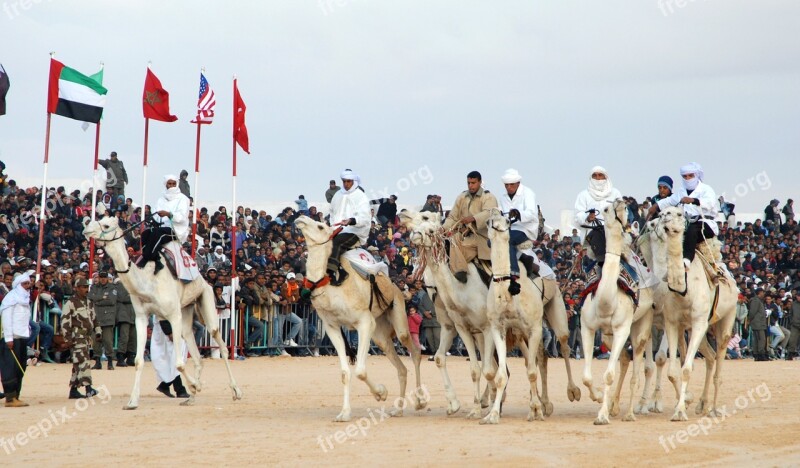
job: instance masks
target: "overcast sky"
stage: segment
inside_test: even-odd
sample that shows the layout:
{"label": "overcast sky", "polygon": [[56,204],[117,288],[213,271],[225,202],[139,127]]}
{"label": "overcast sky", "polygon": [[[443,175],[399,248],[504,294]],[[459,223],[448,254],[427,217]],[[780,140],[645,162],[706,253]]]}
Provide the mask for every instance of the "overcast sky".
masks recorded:
{"label": "overcast sky", "polygon": [[[472,1],[286,0],[218,1],[0,0],[0,59],[11,79],[7,116],[0,117],[0,155],[13,179],[40,181],[44,146],[49,51],[65,64],[89,75],[104,61],[108,100],[102,124],[101,158],[117,150],[132,180],[126,192],[138,202],[141,196],[143,136],[142,91],[148,60],[169,93],[177,123],[151,122],[148,204],[155,201],[163,175],[186,169],[193,174],[197,91],[201,66],[217,96],[217,121],[202,130],[200,203],[231,200],[232,75],[236,74],[246,105],[252,155],[239,152],[238,200],[242,203],[291,202],[301,193],[313,202],[321,201],[328,181],[346,167],[358,171],[369,194],[397,193],[402,204],[422,204],[427,193],[441,193],[447,206],[465,187],[466,172],[481,170],[487,189],[502,190],[499,175],[513,166],[536,193],[548,219],[557,219],[559,209],[572,208],[577,193],[586,187],[592,165],[606,166],[616,187],[639,200],[654,192],[657,178],[666,173],[678,181],[678,167],[692,160],[704,165],[707,183],[736,201],[738,213],[761,211],[771,198],[797,197],[800,138],[800,3],[795,0],[683,0],[680,8],[675,0],[537,1]],[[82,132],[79,122],[53,116],[50,178],[75,181],[91,177],[95,128]]]}

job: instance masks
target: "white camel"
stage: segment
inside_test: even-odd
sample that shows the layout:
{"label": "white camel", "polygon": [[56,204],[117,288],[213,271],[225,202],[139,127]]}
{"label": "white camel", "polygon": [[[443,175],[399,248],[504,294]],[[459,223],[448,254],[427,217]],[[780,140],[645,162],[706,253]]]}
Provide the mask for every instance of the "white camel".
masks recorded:
{"label": "white camel", "polygon": [[[628,254],[624,249],[624,231],[629,227],[625,201],[618,199],[604,209],[606,247],[605,262],[602,268],[602,274],[595,293],[588,295],[581,311],[581,334],[583,343],[593,343],[596,330],[601,329],[604,333],[613,337],[607,369],[604,374],[604,389],[602,394],[594,388],[591,370],[592,354],[587,352],[584,368],[583,381],[589,390],[592,400],[602,403],[594,424],[599,425],[608,424],[612,393],[612,386],[615,378],[616,366],[627,339],[631,333],[635,307],[633,299],[617,285],[623,256]],[[645,346],[651,325],[652,313],[643,313],[632,342],[634,362],[631,380],[631,403],[623,421],[634,421],[633,398],[638,380]],[[645,305],[644,310],[653,308]]]}
{"label": "white camel", "polygon": [[88,222],[83,233],[88,238],[94,238],[99,246],[103,246],[113,263],[120,280],[130,294],[136,317],[135,321],[137,341],[137,349],[135,361],[136,371],[134,384],[129,401],[124,409],[136,409],[139,403],[141,376],[144,365],[144,352],[147,335],[147,322],[149,314],[155,314],[157,318],[169,321],[173,331],[173,339],[176,350],[182,348],[181,340],[185,340],[194,363],[195,373],[193,377],[188,375],[181,353],[175,353],[175,365],[187,382],[192,396],[181,405],[193,405],[196,392],[200,390],[202,363],[192,330],[195,307],[204,322],[207,330],[220,346],[220,352],[227,370],[234,401],[242,398],[242,393],[234,378],[227,358],[228,352],[220,332],[213,290],[201,276],[188,283],[175,279],[166,267],[154,275],[154,262],[149,262],[142,268],[132,265],[126,249],[123,231],[119,228],[116,216]]}
{"label": "white camel", "polygon": [[377,401],[386,400],[388,393],[384,385],[375,383],[367,377],[366,361],[371,339],[382,349],[391,363],[397,370],[400,387],[400,398],[395,399],[395,405],[389,414],[393,416],[402,416],[405,403],[407,379],[407,370],[395,351],[393,340],[395,335],[410,352],[415,369],[416,387],[411,397],[417,410],[424,408],[427,402],[420,397],[424,394],[420,379],[420,350],[413,344],[409,330],[402,292],[385,276],[377,274],[374,286],[356,273],[347,259],[342,258],[342,266],[350,275],[339,287],[328,285],[326,269],[327,260],[332,250],[332,229],[328,225],[317,222],[306,216],[299,216],[294,223],[302,232],[305,238],[309,254],[307,262],[306,284],[310,285],[312,302],[323,322],[328,336],[336,350],[340,361],[344,398],[342,410],[335,418],[334,422],[345,422],[351,420],[350,391],[350,371],[348,360],[354,357],[345,340],[341,326],[358,331],[358,347],[355,363],[355,375],[366,384]]}
{"label": "white camel", "polygon": [[[693,358],[705,339],[711,324],[716,341],[716,366],[707,367],[705,386],[696,410],[697,414],[718,414],[717,401],[720,386],[721,369],[735,318],[735,310],[738,291],[731,275],[726,270],[725,275],[710,284],[703,262],[710,264],[719,258],[719,246],[717,242],[698,242],[699,249],[687,272],[684,266],[682,247],[686,221],[682,208],[671,207],[662,211],[658,221],[662,228],[666,239],[657,238],[657,242],[665,242],[667,249],[667,259],[655,258],[656,271],[663,270],[662,262],[666,262],[667,282],[657,287],[655,300],[664,308],[665,329],[669,345],[669,378],[675,385],[680,377],[680,395],[671,421],[687,421],[686,398],[688,384],[693,368]],[[678,371],[677,350],[679,337],[685,328],[691,328],[691,334],[680,375]],[[708,397],[712,368],[714,368],[713,381],[715,387],[713,401],[709,403]],[[714,298],[718,293],[716,311],[710,321]]]}

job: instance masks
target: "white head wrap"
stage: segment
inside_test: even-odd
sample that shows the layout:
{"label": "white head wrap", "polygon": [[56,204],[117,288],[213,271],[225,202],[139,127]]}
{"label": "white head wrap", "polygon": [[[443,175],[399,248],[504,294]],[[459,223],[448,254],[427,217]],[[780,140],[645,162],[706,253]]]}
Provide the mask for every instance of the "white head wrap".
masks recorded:
{"label": "white head wrap", "polygon": [[511,169],[507,169],[501,178],[504,184],[511,184],[520,182],[522,178],[518,171],[512,168]]}
{"label": "white head wrap", "polygon": [[699,164],[695,162],[688,163],[690,164],[685,165],[680,168],[680,172],[681,176],[688,174],[695,174],[694,178],[690,180],[682,179],[683,187],[688,191],[693,191],[697,187],[698,183],[704,179],[704,173],[702,168]]}
{"label": "white head wrap", "polygon": [[353,184],[351,188],[347,190],[342,187],[343,193],[348,194],[353,192],[359,188],[360,182],[360,177],[353,171],[349,169],[345,169],[345,170],[341,172],[340,177],[343,180],[352,180]]}
{"label": "white head wrap", "polygon": [[171,180],[175,181],[176,183],[179,182],[179,181],[178,177],[172,174],[169,174],[164,176],[164,184]]}
{"label": "white head wrap", "polygon": [[[180,190],[177,185],[169,188],[165,192],[165,198],[169,201],[174,200],[177,196],[181,194]],[[177,184],[179,180],[178,177],[172,174],[164,175],[164,184],[171,180],[175,181]]]}
{"label": "white head wrap", "polygon": [[[588,191],[592,198],[598,201],[606,199],[610,194],[613,188],[613,186],[608,176],[606,169],[600,166],[594,166],[590,172],[590,181]],[[603,180],[596,180],[591,177],[595,173],[603,173],[607,178]]]}
{"label": "white head wrap", "polygon": [[12,289],[4,298],[0,306],[0,310],[19,305],[23,305],[28,306],[30,303],[30,291],[21,286],[22,282],[31,281],[31,277],[29,273],[25,273],[16,276],[12,283]]}

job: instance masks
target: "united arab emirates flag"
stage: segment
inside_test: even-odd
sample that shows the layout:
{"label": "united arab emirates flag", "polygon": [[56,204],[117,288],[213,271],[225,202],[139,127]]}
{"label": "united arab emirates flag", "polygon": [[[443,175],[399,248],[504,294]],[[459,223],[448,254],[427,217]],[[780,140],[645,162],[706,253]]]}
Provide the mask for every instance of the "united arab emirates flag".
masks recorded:
{"label": "united arab emirates flag", "polygon": [[96,80],[62,64],[51,58],[49,82],[48,103],[48,112],[84,122],[99,123],[106,100],[107,90]]}

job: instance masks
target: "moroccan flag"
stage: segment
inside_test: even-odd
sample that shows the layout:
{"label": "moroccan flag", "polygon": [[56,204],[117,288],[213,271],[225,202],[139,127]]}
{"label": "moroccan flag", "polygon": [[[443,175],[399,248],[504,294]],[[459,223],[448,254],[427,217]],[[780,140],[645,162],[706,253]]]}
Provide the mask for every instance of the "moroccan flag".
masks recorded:
{"label": "moroccan flag", "polygon": [[249,139],[245,121],[246,106],[242,99],[238,89],[237,80],[234,80],[234,110],[233,133],[234,139],[245,152],[249,154]]}
{"label": "moroccan flag", "polygon": [[0,63],[0,116],[5,115],[6,113],[6,103],[5,99],[7,94],[10,87],[10,82],[8,76],[3,67]]}
{"label": "moroccan flag", "polygon": [[106,100],[107,90],[93,78],[82,74],[51,58],[47,112],[81,121],[93,123],[99,123]]}
{"label": "moroccan flag", "polygon": [[169,93],[163,89],[160,81],[152,71],[148,67],[145,83],[143,97],[143,113],[145,118],[167,122],[173,122],[177,120],[176,116],[170,114],[169,107]]}

